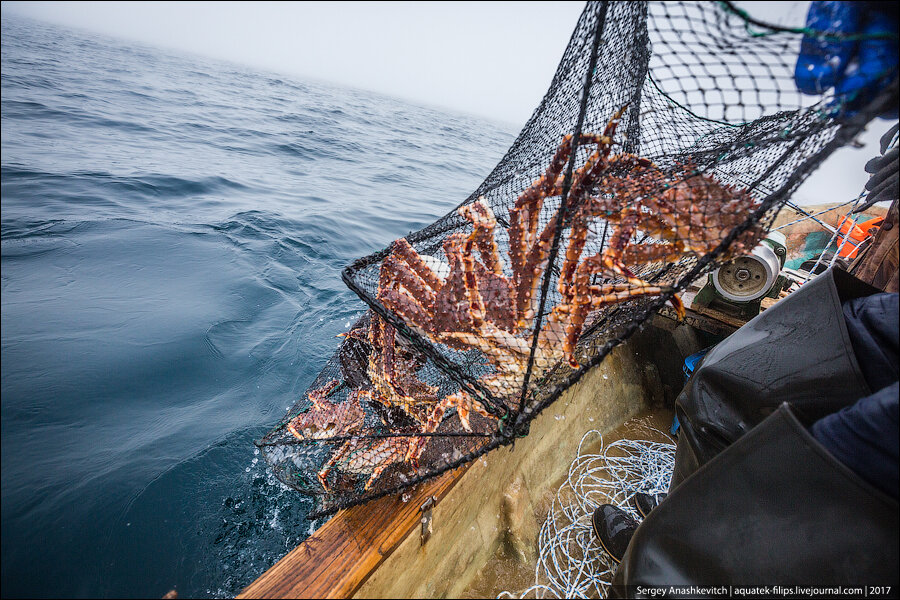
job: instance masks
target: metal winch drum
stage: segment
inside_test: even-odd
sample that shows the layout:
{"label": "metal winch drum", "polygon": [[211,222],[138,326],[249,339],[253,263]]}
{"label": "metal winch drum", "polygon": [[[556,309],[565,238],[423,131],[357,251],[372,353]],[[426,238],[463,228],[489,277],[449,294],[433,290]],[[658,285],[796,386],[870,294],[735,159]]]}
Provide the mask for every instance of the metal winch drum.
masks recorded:
{"label": "metal winch drum", "polygon": [[756,300],[766,295],[775,285],[780,273],[783,258],[776,254],[776,247],[784,247],[786,240],[781,232],[770,232],[764,242],[755,247],[750,254],[738,257],[713,272],[711,278],[716,291],[725,299],[735,302],[746,302]]}

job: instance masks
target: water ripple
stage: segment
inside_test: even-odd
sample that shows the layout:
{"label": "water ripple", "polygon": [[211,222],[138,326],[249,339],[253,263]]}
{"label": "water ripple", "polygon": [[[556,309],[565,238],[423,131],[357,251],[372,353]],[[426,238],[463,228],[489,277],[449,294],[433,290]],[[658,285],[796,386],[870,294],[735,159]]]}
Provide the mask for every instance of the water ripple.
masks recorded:
{"label": "water ripple", "polygon": [[514,132],[470,116],[446,114],[386,97],[165,52],[22,19],[4,10],[2,25],[2,217],[0,223],[2,258],[2,596],[158,597],[174,586],[182,596],[235,594],[312,531],[309,500],[282,487],[264,470],[252,445],[306,389],[336,346],[336,337],[365,307],[339,280],[342,267],[448,212],[478,186],[512,141]]}

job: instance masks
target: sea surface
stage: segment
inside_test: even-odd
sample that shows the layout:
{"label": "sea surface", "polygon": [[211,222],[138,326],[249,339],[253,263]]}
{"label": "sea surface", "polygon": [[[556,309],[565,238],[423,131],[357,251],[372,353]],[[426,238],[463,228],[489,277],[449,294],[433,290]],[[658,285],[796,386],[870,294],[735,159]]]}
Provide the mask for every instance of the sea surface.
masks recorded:
{"label": "sea surface", "polygon": [[364,304],[339,280],[342,267],[447,213],[477,187],[514,140],[514,127],[416,105],[380,95],[174,53],[28,20],[2,11],[2,435],[2,596],[7,597],[159,597],[174,587],[181,597],[234,595],[321,524],[306,519],[312,503],[274,480],[253,445],[310,384]]}

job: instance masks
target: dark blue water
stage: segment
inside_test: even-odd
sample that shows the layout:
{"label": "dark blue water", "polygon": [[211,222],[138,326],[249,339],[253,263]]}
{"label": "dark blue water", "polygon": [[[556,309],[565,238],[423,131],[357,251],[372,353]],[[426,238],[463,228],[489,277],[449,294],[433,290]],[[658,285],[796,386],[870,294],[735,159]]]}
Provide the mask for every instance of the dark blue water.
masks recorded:
{"label": "dark blue water", "polygon": [[273,425],[309,384],[337,344],[335,336],[363,311],[362,303],[340,283],[340,268],[448,212],[477,186],[513,140],[512,128],[359,91],[278,76],[201,58],[186,57],[26,20],[3,10],[2,29],[2,596],[160,596],[173,587],[183,596],[223,596],[236,593],[310,533],[309,500],[279,485],[267,472],[252,443]]}

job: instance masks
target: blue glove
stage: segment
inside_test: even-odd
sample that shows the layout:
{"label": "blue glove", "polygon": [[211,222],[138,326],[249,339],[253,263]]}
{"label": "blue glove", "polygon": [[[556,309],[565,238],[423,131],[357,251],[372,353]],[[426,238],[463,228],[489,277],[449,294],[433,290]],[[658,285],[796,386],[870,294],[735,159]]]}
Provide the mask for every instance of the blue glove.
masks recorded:
{"label": "blue glove", "polygon": [[[807,16],[806,29],[818,34],[807,33],[803,38],[795,70],[795,82],[802,93],[821,95],[829,89],[834,88],[833,116],[850,116],[896,78],[898,71],[898,23],[894,3],[830,1],[817,0],[811,3]],[[897,108],[880,116],[884,118],[897,118]]]}

